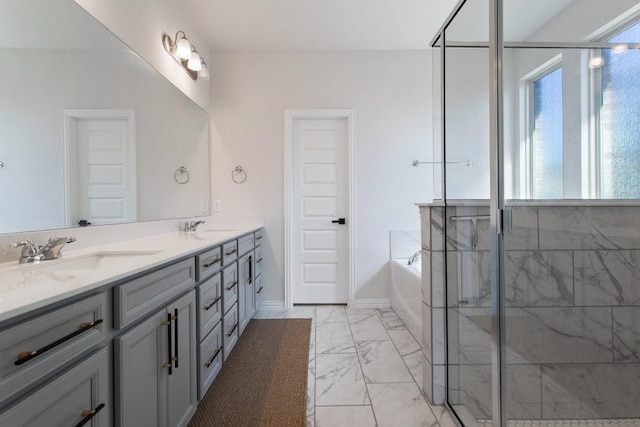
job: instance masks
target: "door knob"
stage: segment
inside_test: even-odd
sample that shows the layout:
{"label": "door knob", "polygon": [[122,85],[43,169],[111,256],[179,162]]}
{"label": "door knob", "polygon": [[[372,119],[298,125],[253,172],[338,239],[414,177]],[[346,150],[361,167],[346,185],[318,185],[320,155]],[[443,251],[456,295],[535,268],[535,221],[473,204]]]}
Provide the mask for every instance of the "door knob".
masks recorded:
{"label": "door knob", "polygon": [[330,222],[343,225],[347,223],[346,222],[345,218],[340,218],[336,220],[333,220]]}

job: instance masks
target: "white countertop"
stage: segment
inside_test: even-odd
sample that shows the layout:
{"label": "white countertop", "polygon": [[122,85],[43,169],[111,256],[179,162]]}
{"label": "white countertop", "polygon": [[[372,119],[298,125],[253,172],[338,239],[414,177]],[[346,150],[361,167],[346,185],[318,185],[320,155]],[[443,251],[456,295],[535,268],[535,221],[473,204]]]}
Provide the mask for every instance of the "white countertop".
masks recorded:
{"label": "white countertop", "polygon": [[[74,251],[71,243],[63,249],[64,256],[59,259],[30,264],[19,264],[17,260],[0,264],[0,322],[42,307],[94,289],[186,256],[193,255],[205,249],[259,229],[262,225],[253,224],[239,227],[232,230],[207,230],[205,225],[203,229],[189,235],[182,232],[173,232],[83,249]],[[100,259],[105,262],[87,262]]]}

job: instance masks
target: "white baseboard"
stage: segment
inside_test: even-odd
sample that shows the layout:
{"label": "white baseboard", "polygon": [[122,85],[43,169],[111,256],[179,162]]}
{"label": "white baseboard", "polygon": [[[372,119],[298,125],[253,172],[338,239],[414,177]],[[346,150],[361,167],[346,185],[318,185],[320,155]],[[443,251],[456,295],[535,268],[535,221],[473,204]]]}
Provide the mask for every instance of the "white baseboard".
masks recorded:
{"label": "white baseboard", "polygon": [[[355,304],[355,308],[387,308],[391,307],[391,302],[390,298],[379,298],[377,299],[360,299],[356,300]],[[285,309],[285,305],[283,301],[262,301],[259,306],[258,310],[270,311],[283,310]]]}
{"label": "white baseboard", "polygon": [[285,309],[285,305],[283,301],[262,301],[258,307],[258,310],[270,311],[283,310]]}
{"label": "white baseboard", "polygon": [[355,303],[355,308],[387,308],[391,307],[391,302],[390,298],[379,298],[375,299],[357,299]]}

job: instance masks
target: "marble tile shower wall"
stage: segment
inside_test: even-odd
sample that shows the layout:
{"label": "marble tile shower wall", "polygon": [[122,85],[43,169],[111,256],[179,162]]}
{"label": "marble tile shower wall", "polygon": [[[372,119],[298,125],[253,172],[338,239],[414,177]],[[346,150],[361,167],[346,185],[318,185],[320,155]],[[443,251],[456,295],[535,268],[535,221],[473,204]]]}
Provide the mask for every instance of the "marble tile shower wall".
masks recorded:
{"label": "marble tile shower wall", "polygon": [[[640,418],[640,206],[533,206],[521,205],[513,207],[513,232],[505,236],[506,312],[507,369],[506,378],[508,416],[513,419]],[[489,214],[488,206],[421,207],[423,257],[423,347],[427,361],[424,371],[425,392],[433,403],[442,403],[444,397],[445,357],[445,309],[448,315],[449,377],[450,402],[463,404],[478,418],[491,418],[491,342],[489,222],[485,219],[457,219],[450,218]],[[449,261],[446,267],[448,286],[444,284],[445,250]],[[446,288],[448,300],[445,308],[444,293]],[[447,220],[447,236],[443,231]]]}

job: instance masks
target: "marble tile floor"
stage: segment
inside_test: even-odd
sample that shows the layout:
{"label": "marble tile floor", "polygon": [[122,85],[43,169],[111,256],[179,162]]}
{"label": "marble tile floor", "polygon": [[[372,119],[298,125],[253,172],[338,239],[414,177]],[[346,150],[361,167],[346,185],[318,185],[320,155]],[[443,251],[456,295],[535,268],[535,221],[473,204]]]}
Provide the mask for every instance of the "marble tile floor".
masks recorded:
{"label": "marble tile floor", "polygon": [[[584,419],[580,420],[508,420],[508,427],[636,427],[640,426],[640,420],[636,419]],[[479,425],[483,427],[493,427],[493,421],[489,420],[479,420]]]}
{"label": "marble tile floor", "polygon": [[371,426],[388,427],[400,426],[407,427],[456,427],[445,407],[429,405],[422,392],[422,348],[392,309],[349,309],[343,306],[298,306],[291,310],[281,311],[258,311],[254,318],[312,318],[307,397],[307,427],[367,427]]}

